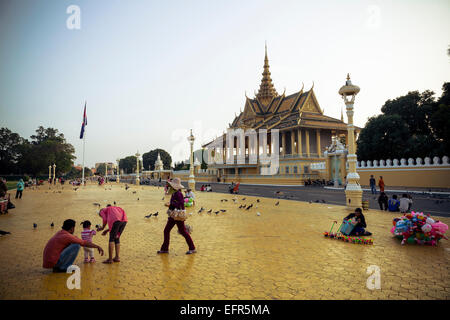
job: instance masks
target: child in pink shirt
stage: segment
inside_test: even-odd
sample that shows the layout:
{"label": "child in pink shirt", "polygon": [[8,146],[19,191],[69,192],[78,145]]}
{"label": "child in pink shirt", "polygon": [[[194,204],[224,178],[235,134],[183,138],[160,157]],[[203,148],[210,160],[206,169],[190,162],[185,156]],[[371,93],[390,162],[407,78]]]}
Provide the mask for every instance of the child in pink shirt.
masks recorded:
{"label": "child in pink shirt", "polygon": [[[92,243],[92,239],[95,234],[96,236],[96,232],[97,231],[89,229],[91,228],[91,222],[87,220],[81,223],[82,227],[83,225],[83,230],[81,233],[81,239]],[[84,254],[85,260],[84,258],[84,263],[95,262],[94,253],[93,249],[91,248],[84,247]]]}

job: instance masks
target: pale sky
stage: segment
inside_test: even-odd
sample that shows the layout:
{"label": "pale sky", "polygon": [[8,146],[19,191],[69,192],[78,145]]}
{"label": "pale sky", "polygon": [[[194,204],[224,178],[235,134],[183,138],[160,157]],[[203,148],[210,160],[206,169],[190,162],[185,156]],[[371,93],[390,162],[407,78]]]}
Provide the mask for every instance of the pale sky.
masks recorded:
{"label": "pale sky", "polygon": [[[0,0],[0,127],[6,127],[28,139],[39,125],[57,128],[76,149],[77,164],[82,162],[82,142],[79,138],[84,102],[87,101],[87,116],[85,165],[92,166],[97,162],[113,161],[138,152],[142,153],[158,148],[166,149],[176,162],[189,157],[187,137],[192,127],[196,137],[195,150],[222,132],[244,106],[246,92],[251,99],[260,86],[266,40],[273,82],[278,93],[291,94],[300,90],[303,82],[307,91],[314,81],[314,89],[320,105],[327,115],[338,118],[344,105],[338,93],[348,73],[361,90],[355,102],[355,124],[363,127],[368,117],[379,114],[384,101],[406,94],[410,91],[431,89],[440,97],[442,84],[450,79],[450,57],[446,54],[450,41],[450,0],[337,1],[255,0],[126,1]],[[71,15],[65,12],[71,4],[80,7],[80,29],[69,29],[66,22]]]}

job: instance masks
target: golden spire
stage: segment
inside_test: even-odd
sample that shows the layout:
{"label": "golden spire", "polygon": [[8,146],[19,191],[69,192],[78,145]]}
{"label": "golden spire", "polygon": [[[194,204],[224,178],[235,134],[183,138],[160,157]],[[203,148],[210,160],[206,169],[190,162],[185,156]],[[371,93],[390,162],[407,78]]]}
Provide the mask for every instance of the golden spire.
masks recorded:
{"label": "golden spire", "polygon": [[272,80],[270,76],[271,74],[269,70],[269,64],[267,52],[267,45],[265,45],[265,53],[264,66],[264,70],[262,74],[263,77],[261,83],[260,88],[257,94],[256,95],[258,99],[264,103],[266,103],[270,102],[273,98],[278,96],[278,94],[275,89],[273,85]]}

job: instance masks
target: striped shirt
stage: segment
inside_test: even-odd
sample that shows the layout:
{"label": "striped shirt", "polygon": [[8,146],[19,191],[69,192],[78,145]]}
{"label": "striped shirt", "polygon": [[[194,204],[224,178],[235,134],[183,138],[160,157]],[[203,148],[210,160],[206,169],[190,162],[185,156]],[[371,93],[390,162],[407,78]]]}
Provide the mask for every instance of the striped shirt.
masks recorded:
{"label": "striped shirt", "polygon": [[92,237],[97,234],[95,230],[87,229],[83,229],[83,231],[81,233],[81,239],[90,242],[92,242]]}

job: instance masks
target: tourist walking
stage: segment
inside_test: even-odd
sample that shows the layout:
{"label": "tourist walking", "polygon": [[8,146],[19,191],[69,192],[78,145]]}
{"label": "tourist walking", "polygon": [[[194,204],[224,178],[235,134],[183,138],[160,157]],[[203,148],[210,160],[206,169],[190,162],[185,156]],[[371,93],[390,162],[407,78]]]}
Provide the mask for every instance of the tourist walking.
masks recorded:
{"label": "tourist walking", "polygon": [[181,191],[184,187],[182,186],[180,178],[174,178],[173,181],[168,182],[170,189],[173,189],[173,193],[169,191],[172,195],[169,204],[166,204],[169,208],[167,212],[169,216],[167,223],[164,230],[164,241],[160,250],[156,252],[159,254],[169,253],[170,233],[173,227],[177,225],[179,233],[184,237],[188,245],[189,249],[186,253],[187,254],[197,253],[192,239],[187,231],[185,226],[184,221],[187,217],[184,205],[184,199],[183,195]]}
{"label": "tourist walking", "polygon": [[380,190],[380,192],[384,192],[385,184],[383,180],[383,178],[381,175],[378,183]]}
{"label": "tourist walking", "polygon": [[376,194],[376,181],[373,175],[371,175],[370,178],[369,183],[370,181],[370,186],[372,194]]}
{"label": "tourist walking", "polygon": [[[110,233],[109,240],[109,258],[102,263],[109,264],[116,262],[120,262],[120,256],[119,258],[120,248],[120,237],[123,233],[125,227],[127,223],[127,216],[125,212],[122,208],[108,204],[107,207],[100,210],[99,214],[103,221],[103,226],[96,231],[102,231],[108,223],[109,229],[103,231],[102,235],[105,236],[108,232]],[[116,254],[114,258],[112,258],[114,249]]]}
{"label": "tourist walking", "polygon": [[22,197],[22,195],[24,188],[25,185],[23,179],[20,179],[18,183],[17,184],[17,188],[15,197],[17,200],[17,198],[21,199]]}
{"label": "tourist walking", "polygon": [[53,272],[66,272],[67,268],[73,264],[79,252],[80,246],[85,247],[98,249],[99,253],[103,256],[103,249],[99,246],[91,242],[80,239],[73,235],[76,223],[72,218],[64,221],[62,229],[53,236],[48,242],[44,249],[43,256],[43,268],[53,268]]}

